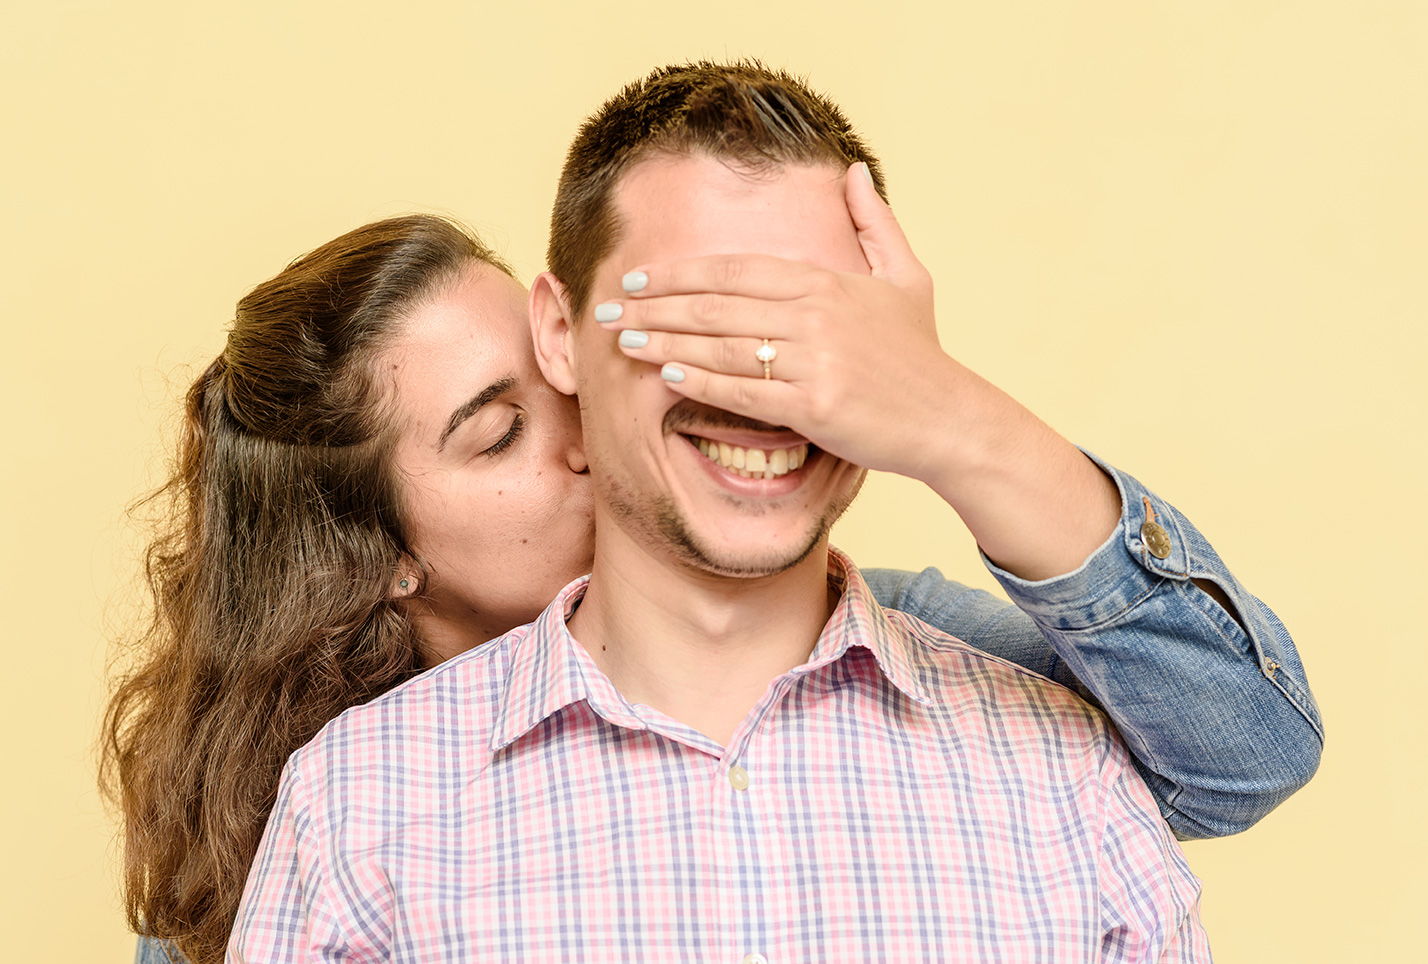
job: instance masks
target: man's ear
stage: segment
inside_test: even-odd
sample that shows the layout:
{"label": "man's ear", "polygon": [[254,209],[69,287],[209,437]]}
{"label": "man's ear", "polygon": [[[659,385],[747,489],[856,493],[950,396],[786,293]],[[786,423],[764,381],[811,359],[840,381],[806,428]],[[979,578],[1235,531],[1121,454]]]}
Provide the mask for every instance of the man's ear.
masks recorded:
{"label": "man's ear", "polygon": [[554,275],[547,271],[537,276],[530,291],[528,312],[537,360],[545,379],[560,392],[570,395],[576,394],[574,330],[564,287]]}

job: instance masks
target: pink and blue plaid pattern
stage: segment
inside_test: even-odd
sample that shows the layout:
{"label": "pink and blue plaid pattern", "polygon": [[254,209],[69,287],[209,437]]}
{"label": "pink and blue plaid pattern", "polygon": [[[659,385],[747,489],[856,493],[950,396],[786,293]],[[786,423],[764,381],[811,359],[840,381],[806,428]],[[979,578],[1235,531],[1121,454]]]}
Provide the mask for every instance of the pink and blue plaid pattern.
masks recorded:
{"label": "pink and blue plaid pattern", "polygon": [[291,759],[238,918],[228,960],[246,962],[688,961],[693,962],[938,961],[1209,961],[1209,950],[1198,916],[1198,884],[1106,719],[1062,688],[875,604],[852,564],[834,551],[829,567],[846,591],[808,662],[775,681],[726,748],[656,712],[625,702],[566,631],[564,619],[584,592],[584,580],[569,586],[540,619],[341,716]]}

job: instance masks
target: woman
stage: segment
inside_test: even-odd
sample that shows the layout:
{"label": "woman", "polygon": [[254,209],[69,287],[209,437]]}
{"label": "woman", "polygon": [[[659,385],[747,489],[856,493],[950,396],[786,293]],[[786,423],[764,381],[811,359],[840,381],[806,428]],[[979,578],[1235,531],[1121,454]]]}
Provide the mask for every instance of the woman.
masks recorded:
{"label": "woman", "polygon": [[[156,611],[134,672],[120,683],[107,715],[104,778],[126,818],[126,903],[132,927],[157,939],[140,949],[160,961],[176,948],[193,964],[219,960],[287,756],[336,715],[439,662],[533,618],[591,560],[590,497],[574,404],[544,383],[534,363],[521,285],[483,244],[443,219],[409,215],[360,228],[303,257],[241,300],[226,349],[190,388],[175,474],[163,491],[174,513],[147,560]],[[1278,697],[1230,695],[1238,704],[1210,713],[1229,745],[1243,746],[1237,726],[1256,726],[1255,761],[1195,752],[1176,743],[1178,727],[1155,729],[1153,699],[1123,701],[1115,660],[1192,668],[1190,685],[1269,687],[1254,661],[1240,658],[1283,628],[1226,574],[1216,571],[1249,634],[1216,657],[1164,634],[1149,645],[1121,646],[1116,636],[1041,630],[1019,610],[929,573],[869,573],[879,599],[1100,698],[1122,728],[1167,816],[1202,836],[1225,831],[1186,803],[1194,798],[1257,796],[1255,818],[1309,777],[1317,757],[1312,706],[1274,705],[1277,716],[1256,712]],[[1151,695],[1190,715],[1197,701],[1164,685]],[[1187,583],[1180,595],[1209,611],[1219,607]],[[1210,635],[1233,633],[1236,621],[1221,609]],[[1275,666],[1298,663],[1285,636]],[[1017,597],[1034,600],[1036,587],[1027,583]],[[1095,693],[1070,676],[1077,666]]]}

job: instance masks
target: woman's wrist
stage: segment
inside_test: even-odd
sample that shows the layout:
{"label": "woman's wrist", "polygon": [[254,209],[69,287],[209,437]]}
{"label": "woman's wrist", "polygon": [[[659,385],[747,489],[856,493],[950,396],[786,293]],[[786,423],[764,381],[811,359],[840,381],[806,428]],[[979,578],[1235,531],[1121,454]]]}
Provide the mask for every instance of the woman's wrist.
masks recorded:
{"label": "woman's wrist", "polygon": [[934,454],[923,479],[958,513],[984,553],[1000,567],[1026,580],[1040,580],[1073,571],[1107,538],[1121,518],[1120,498],[1113,480],[1079,450],[1015,400],[965,368],[959,382],[955,426],[928,448]]}

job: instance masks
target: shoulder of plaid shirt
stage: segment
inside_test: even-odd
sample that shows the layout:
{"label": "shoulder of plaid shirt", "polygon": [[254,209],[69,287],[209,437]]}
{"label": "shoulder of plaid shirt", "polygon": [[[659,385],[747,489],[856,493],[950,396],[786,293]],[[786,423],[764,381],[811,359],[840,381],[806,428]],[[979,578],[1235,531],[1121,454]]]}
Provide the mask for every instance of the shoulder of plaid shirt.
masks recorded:
{"label": "shoulder of plaid shirt", "polygon": [[589,577],[571,583],[539,619],[342,715],[290,760],[238,914],[228,960],[256,964],[303,961],[472,960],[516,953],[529,962],[643,956],[687,960],[832,960],[849,952],[933,961],[992,952],[1015,959],[1207,961],[1210,955],[1198,914],[1199,887],[1108,721],[1063,687],[877,605],[849,559],[830,549],[828,570],[841,599],[807,662],[778,678],[724,747],[661,713],[626,702],[565,628]]}

